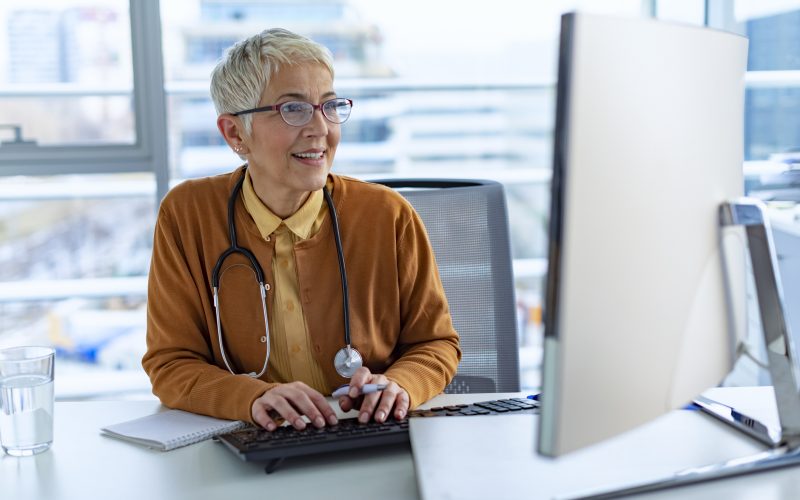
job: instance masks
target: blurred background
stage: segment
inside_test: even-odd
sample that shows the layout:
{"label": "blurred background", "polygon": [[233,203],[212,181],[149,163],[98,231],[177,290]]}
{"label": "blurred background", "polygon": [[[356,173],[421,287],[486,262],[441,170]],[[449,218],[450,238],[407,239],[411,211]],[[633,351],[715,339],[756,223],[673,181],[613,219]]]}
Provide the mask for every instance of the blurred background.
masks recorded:
{"label": "blurred background", "polygon": [[[547,232],[559,19],[562,13],[576,9],[606,14],[651,17],[735,31],[750,38],[746,99],[744,172],[747,192],[768,201],[779,238],[785,280],[798,269],[800,174],[800,19],[800,0],[615,0],[593,1],[455,0],[386,2],[337,0],[3,0],[0,7],[0,345],[54,344],[59,354],[56,396],[60,400],[112,397],[150,398],[150,385],[139,363],[145,348],[146,285],[157,204],[168,188],[185,179],[230,171],[241,163],[219,136],[208,91],[210,71],[227,46],[269,27],[286,27],[326,45],[335,54],[337,93],[355,101],[352,117],[343,129],[334,170],[360,178],[413,177],[490,178],[505,184],[511,222],[522,382],[526,390],[538,389],[542,325],[542,287],[547,265]],[[765,382],[754,363],[738,369],[739,383]],[[750,328],[759,329],[756,313]]]}

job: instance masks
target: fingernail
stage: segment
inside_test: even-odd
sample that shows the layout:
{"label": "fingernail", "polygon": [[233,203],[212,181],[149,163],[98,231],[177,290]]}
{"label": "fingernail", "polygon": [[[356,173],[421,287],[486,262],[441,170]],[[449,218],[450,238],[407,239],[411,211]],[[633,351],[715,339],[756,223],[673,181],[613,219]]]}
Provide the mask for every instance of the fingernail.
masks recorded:
{"label": "fingernail", "polygon": [[338,422],[338,420],[336,416],[334,415],[330,415],[328,418],[328,423],[331,425],[336,425]]}
{"label": "fingernail", "polygon": [[359,416],[359,422],[364,423],[366,423],[369,419],[369,414],[365,412],[362,412]]}
{"label": "fingernail", "polygon": [[345,397],[341,397],[343,398],[340,398],[339,402],[340,406],[344,404],[345,403],[347,399]]}
{"label": "fingernail", "polygon": [[297,429],[301,430],[305,429],[306,425],[303,419],[301,418],[299,418],[295,420],[294,425]]}
{"label": "fingernail", "polygon": [[385,413],[382,411],[378,411],[375,416],[377,421],[382,422],[384,422],[383,421],[385,417]]}
{"label": "fingernail", "polygon": [[271,423],[268,423],[266,428],[267,428],[268,431],[273,431],[276,429],[276,425],[274,423],[270,422]]}
{"label": "fingernail", "polygon": [[405,416],[405,412],[404,411],[400,411],[399,413],[398,411],[398,420],[402,420]]}
{"label": "fingernail", "polygon": [[321,428],[325,426],[325,420],[320,416],[321,417],[317,417],[314,422],[316,427]]}
{"label": "fingernail", "polygon": [[359,393],[357,392],[359,391],[354,388],[352,389],[351,389],[349,393],[349,397],[353,399],[357,398]]}

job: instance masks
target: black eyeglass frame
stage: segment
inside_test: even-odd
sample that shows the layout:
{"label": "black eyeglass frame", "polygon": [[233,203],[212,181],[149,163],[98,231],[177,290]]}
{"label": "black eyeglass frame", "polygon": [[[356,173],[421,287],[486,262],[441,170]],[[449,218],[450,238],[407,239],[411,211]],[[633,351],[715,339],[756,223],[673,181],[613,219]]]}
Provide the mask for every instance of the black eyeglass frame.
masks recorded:
{"label": "black eyeglass frame", "polygon": [[[342,98],[333,98],[316,105],[305,101],[290,101],[274,105],[264,106],[236,112],[231,114],[235,116],[259,112],[272,111],[278,111],[284,122],[291,126],[303,126],[310,122],[313,117],[313,113],[318,109],[322,112],[323,116],[330,122],[336,124],[341,124],[349,120],[350,114],[342,121],[336,121],[330,118],[324,108],[328,103],[339,101],[346,101],[352,111],[353,103],[352,99]],[[312,112],[306,122],[296,125],[288,122],[280,110],[285,106],[298,103],[307,104],[312,106]]]}

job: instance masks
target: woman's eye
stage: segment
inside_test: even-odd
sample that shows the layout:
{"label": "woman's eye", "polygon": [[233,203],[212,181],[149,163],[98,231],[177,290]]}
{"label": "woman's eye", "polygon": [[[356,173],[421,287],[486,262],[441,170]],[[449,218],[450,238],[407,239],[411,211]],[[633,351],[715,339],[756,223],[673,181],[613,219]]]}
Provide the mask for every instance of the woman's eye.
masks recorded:
{"label": "woman's eye", "polygon": [[288,112],[302,112],[304,111],[306,106],[302,103],[288,103],[284,105],[283,106],[283,110],[287,111]]}

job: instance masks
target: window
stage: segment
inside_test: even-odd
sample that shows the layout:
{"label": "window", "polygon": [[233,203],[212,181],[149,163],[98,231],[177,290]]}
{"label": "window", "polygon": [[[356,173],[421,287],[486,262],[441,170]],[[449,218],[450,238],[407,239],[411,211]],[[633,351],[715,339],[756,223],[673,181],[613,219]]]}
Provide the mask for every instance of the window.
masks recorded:
{"label": "window", "polygon": [[28,146],[131,144],[136,142],[132,101],[133,86],[130,35],[130,22],[126,2],[108,0],[91,4],[67,2],[46,8],[38,2],[5,2],[0,9],[0,20],[5,38],[3,45],[5,64],[0,65],[0,83],[5,89],[0,114],[0,122],[7,127],[19,127],[23,142],[5,139],[3,146]]}
{"label": "window", "polygon": [[[166,191],[166,175],[160,175],[157,165],[166,165],[166,148],[160,42],[152,33],[158,25],[157,1],[75,0],[56,2],[41,0],[8,0],[0,5],[0,141],[0,335],[0,346],[19,344],[47,344],[55,346],[59,357],[59,398],[80,398],[132,388],[145,391],[148,383],[136,359],[143,353],[146,283],[159,181],[162,193]],[[87,369],[96,374],[87,378]]]}
{"label": "window", "polygon": [[[154,171],[153,166],[165,156],[166,147],[163,138],[163,91],[160,45],[152,33],[158,25],[154,0],[129,3],[125,0],[74,0],[56,3],[40,0],[10,0],[0,5],[0,25],[4,25],[0,52],[0,174],[9,175]],[[157,65],[149,71],[144,70],[149,65]],[[162,183],[160,192],[165,192],[166,184]]]}
{"label": "window", "polygon": [[800,68],[796,29],[800,6],[787,2],[701,0],[663,1],[644,0],[531,2],[504,0],[490,4],[452,0],[389,2],[361,0],[324,1],[144,0],[7,0],[0,5],[0,263],[0,344],[40,341],[61,347],[62,372],[102,371],[82,393],[79,389],[60,397],[86,397],[106,390],[98,380],[114,380],[108,385],[150,392],[138,363],[143,351],[145,288],[156,205],[171,181],[228,171],[240,164],[240,159],[227,148],[215,128],[216,115],[208,93],[210,71],[225,47],[266,27],[283,26],[326,44],[336,56],[337,93],[355,99],[354,112],[343,133],[334,168],[341,173],[362,177],[413,176],[494,178],[506,184],[516,276],[524,386],[537,388],[541,333],[541,290],[545,268],[553,110],[560,14],[575,9],[630,16],[644,15],[738,30],[751,38],[751,63],[747,86],[747,160],[754,162],[792,153],[798,147]]}
{"label": "window", "polygon": [[[799,152],[800,145],[800,84],[779,81],[788,74],[800,75],[800,34],[796,29],[800,22],[800,1],[781,9],[742,11],[736,27],[750,39],[750,46],[747,70],[760,77],[760,85],[751,85],[747,91],[746,102],[747,124],[745,134],[745,151],[747,160],[764,160],[775,154]],[[737,7],[744,7],[749,2],[737,2]]]}

